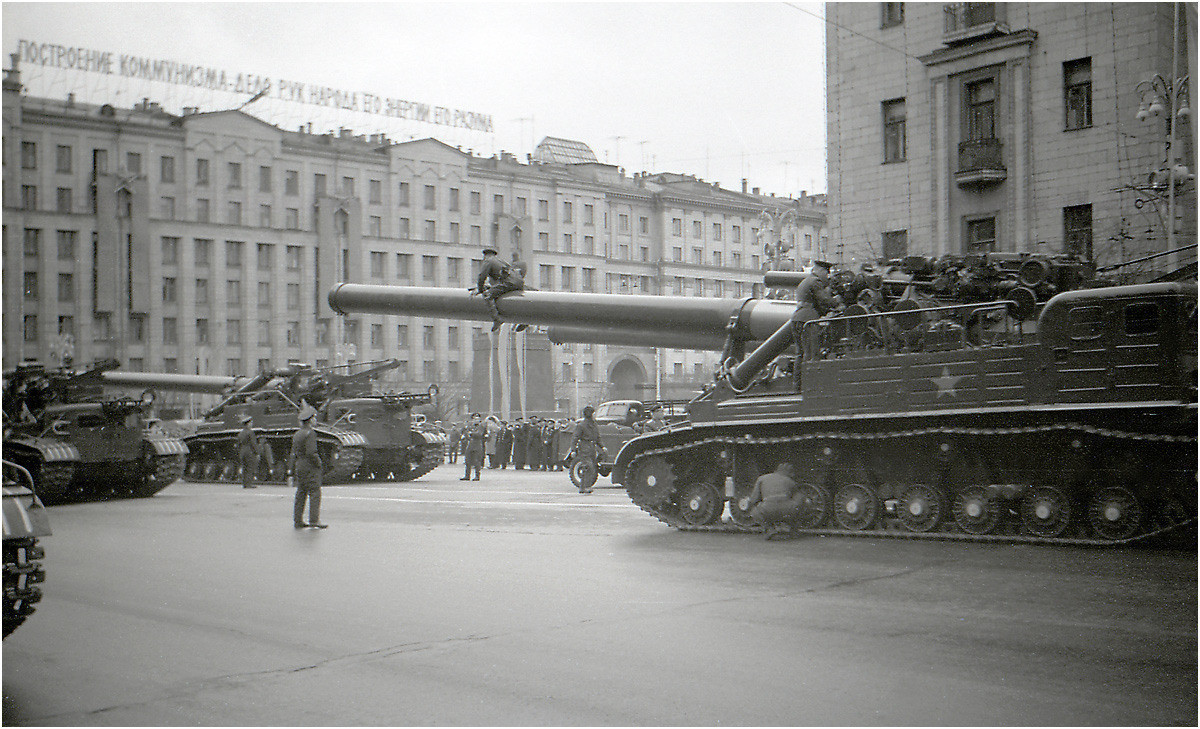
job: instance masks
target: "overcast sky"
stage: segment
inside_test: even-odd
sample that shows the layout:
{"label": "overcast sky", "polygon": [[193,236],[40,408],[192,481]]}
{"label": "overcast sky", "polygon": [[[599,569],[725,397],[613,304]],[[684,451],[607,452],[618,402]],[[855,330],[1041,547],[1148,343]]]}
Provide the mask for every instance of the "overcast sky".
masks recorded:
{"label": "overcast sky", "polygon": [[[545,135],[587,142],[600,159],[636,170],[685,172],[736,190],[745,176],[750,186],[783,195],[825,191],[824,47],[823,8],[820,3],[473,3],[2,3],[5,68],[22,40],[198,65],[271,79],[276,92],[246,107],[247,112],[289,129],[310,121],[315,132],[347,126],[360,133],[386,132],[394,139],[432,136],[481,154],[509,150],[523,159]],[[28,94],[65,97],[72,90],[81,99],[125,107],[147,96],[174,112],[187,105],[206,111],[236,106],[251,96],[127,78],[120,75],[42,66],[25,61],[20,66]],[[279,79],[475,112],[491,116],[494,130],[489,133],[281,100]]]}

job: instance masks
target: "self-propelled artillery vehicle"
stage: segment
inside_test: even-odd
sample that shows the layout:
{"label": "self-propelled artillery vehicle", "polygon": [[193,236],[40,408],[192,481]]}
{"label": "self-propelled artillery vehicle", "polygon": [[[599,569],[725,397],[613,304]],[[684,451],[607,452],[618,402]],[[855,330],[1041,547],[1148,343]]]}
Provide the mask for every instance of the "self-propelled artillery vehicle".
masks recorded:
{"label": "self-propelled artillery vehicle", "polygon": [[182,476],[188,448],[183,442],[147,424],[146,417],[153,402],[153,392],[144,392],[140,398],[103,398],[101,374],[120,365],[116,360],[103,360],[80,372],[63,369],[45,369],[38,365],[21,366],[5,375],[5,457],[31,472],[39,498],[48,503],[95,498],[152,496]]}
{"label": "self-propelled artillery vehicle", "polygon": [[432,401],[429,393],[373,394],[370,383],[375,376],[399,366],[399,360],[387,360],[350,375],[338,372],[346,367],[315,368],[301,363],[263,372],[253,378],[154,373],[106,372],[103,380],[110,387],[155,388],[174,391],[224,394],[223,400],[208,412],[196,432],[185,438],[191,452],[186,471],[188,478],[199,481],[236,481],[240,473],[237,442],[242,417],[248,415],[264,449],[258,476],[264,481],[281,482],[286,481],[287,459],[303,402],[317,410],[314,428],[318,437],[318,448],[325,467],[324,481],[331,484],[362,478],[412,480],[432,470],[442,459],[444,436],[414,426],[412,408]]}
{"label": "self-propelled artillery vehicle", "polygon": [[[1090,544],[1125,543],[1193,523],[1196,510],[1196,285],[1160,283],[1075,290],[1055,295],[1029,325],[1009,315],[1013,301],[915,307],[807,322],[801,336],[817,338],[811,356],[793,355],[792,302],[526,291],[499,298],[499,314],[509,322],[552,327],[594,327],[646,337],[660,331],[691,334],[696,348],[707,348],[722,340],[723,364],[711,385],[688,405],[688,422],[629,440],[617,456],[612,475],[641,509],[683,530],[750,530],[748,497],[756,478],[784,460],[792,462],[807,505],[799,526],[814,533]],[[454,289],[342,284],[329,293],[330,306],[340,312],[489,320],[485,305]]]}

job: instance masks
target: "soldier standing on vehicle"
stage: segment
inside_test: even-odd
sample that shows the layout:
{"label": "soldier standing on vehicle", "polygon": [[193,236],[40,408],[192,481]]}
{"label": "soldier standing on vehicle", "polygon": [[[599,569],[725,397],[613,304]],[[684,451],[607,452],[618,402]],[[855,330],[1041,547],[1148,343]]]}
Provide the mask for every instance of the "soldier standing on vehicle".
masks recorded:
{"label": "soldier standing on vehicle", "polygon": [[[487,303],[493,319],[492,331],[499,331],[502,321],[495,300],[504,294],[524,290],[524,280],[520,270],[500,259],[495,248],[488,247],[483,249],[484,258],[475,289],[472,289],[473,293],[482,295]],[[526,325],[518,325],[515,331],[522,331]]]}
{"label": "soldier standing on vehicle", "polygon": [[576,426],[568,456],[569,463],[573,463],[576,458],[583,459],[583,466],[580,476],[579,493],[590,493],[598,475],[598,459],[604,451],[601,442],[598,426],[594,418],[594,408],[590,405],[583,408],[583,417]]}
{"label": "soldier standing on vehicle", "polygon": [[748,502],[749,512],[753,520],[763,525],[765,539],[769,540],[781,533],[790,533],[790,524],[800,513],[803,506],[803,494],[798,491],[798,486],[794,478],[794,471],[791,463],[784,461],[779,464],[774,472],[762,475],[756,481]]}
{"label": "soldier standing on vehicle", "polygon": [[[828,289],[829,272],[832,265],[824,261],[813,261],[812,273],[802,280],[796,290],[797,301],[798,305],[791,318],[795,342],[804,360],[816,359],[818,340],[815,332],[805,333],[804,323],[815,320],[834,309],[835,303]],[[801,367],[795,366],[795,378],[798,389],[800,385]]]}
{"label": "soldier standing on vehicle", "polygon": [[[296,488],[293,518],[295,528],[311,527],[323,529],[327,526],[319,520],[323,465],[319,454],[316,434],[312,427],[312,421],[317,412],[306,404],[299,414],[301,428],[293,435],[291,452],[289,459],[289,482],[293,482]],[[306,500],[308,504],[309,521],[305,522],[303,518]]]}
{"label": "soldier standing on vehicle", "polygon": [[238,436],[238,446],[243,488],[256,488],[254,482],[259,463],[261,448],[257,437],[251,425],[252,417],[248,415],[242,415],[241,420],[243,427]]}
{"label": "soldier standing on vehicle", "polygon": [[[480,480],[480,474],[483,467],[484,453],[484,442],[486,435],[486,430],[480,413],[472,413],[471,421],[463,435],[463,439],[465,451],[465,475],[460,480],[467,481],[472,480]],[[470,477],[473,469],[475,474],[473,479]]]}

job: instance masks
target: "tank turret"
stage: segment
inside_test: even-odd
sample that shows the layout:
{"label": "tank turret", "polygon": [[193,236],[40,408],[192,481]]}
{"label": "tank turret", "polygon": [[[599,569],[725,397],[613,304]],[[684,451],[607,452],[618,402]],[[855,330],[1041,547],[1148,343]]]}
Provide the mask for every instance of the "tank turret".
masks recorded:
{"label": "tank turret", "polygon": [[[510,323],[567,328],[581,338],[660,337],[661,346],[680,346],[679,333],[708,345],[722,337],[723,364],[714,381],[688,405],[689,422],[627,441],[613,463],[613,482],[624,485],[635,504],[667,523],[684,529],[749,530],[756,528],[749,497],[756,478],[786,460],[793,466],[802,502],[792,520],[794,529],[819,533],[1011,541],[1116,544],[1145,539],[1195,523],[1196,341],[1195,284],[1152,284],[1077,290],[1051,298],[1034,324],[1013,316],[1017,303],[1009,299],[950,304],[915,294],[807,322],[800,333],[806,354],[798,354],[790,321],[796,303],[774,300],[638,296],[527,291],[503,296],[496,303],[502,318]],[[341,284],[328,294],[332,309],[343,312],[489,321],[487,306],[462,290]],[[937,273],[933,264],[913,260],[903,266],[911,281]]]}

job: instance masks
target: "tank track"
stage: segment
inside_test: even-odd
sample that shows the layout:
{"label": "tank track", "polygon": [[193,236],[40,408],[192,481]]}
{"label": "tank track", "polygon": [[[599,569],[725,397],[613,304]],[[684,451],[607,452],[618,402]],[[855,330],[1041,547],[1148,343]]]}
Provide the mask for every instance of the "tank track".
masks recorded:
{"label": "tank track", "polygon": [[[339,446],[337,461],[323,473],[323,484],[329,485],[349,482],[361,467],[364,457],[362,448],[354,446]],[[240,465],[236,459],[209,462],[214,467],[198,473],[194,471],[187,475],[187,481],[195,483],[240,483]],[[277,462],[275,469],[267,479],[258,479],[255,483],[286,484],[286,468],[283,462]],[[185,466],[180,466],[181,476],[187,470]]]}
{"label": "tank track", "polygon": [[406,474],[396,474],[396,480],[401,481],[411,481],[423,476],[432,471],[445,460],[444,459],[441,448],[433,446],[426,446],[421,448],[421,461],[415,465],[410,467]]}
{"label": "tank track", "polygon": [[[1052,425],[1010,428],[978,428],[934,427],[901,431],[866,433],[829,432],[766,438],[715,436],[639,453],[628,464],[625,474],[635,474],[640,463],[654,456],[671,456],[707,446],[753,445],[777,445],[816,440],[881,440],[918,435],[1008,435],[1062,431],[1084,432],[1111,438],[1146,441],[1196,443],[1196,437],[1132,433],[1074,423],[1060,423]],[[1159,524],[1149,530],[1128,537],[1113,539],[1038,536],[1026,534],[974,534],[958,531],[915,532],[898,525],[890,529],[883,518],[876,520],[884,523],[884,527],[858,530],[839,528],[793,528],[790,533],[797,535],[855,537],[992,543],[1108,547],[1128,545],[1162,537],[1197,524],[1195,512],[1183,509],[1168,524]],[[741,523],[725,517],[719,511],[715,523],[699,524],[689,523],[680,515],[677,504],[657,498],[650,502],[631,485],[626,485],[626,491],[637,506],[663,523],[681,531],[733,533],[763,533],[763,527]]]}
{"label": "tank track", "polygon": [[5,539],[3,547],[4,551],[4,595],[3,634],[5,638],[24,622],[26,618],[35,611],[35,604],[41,600],[42,592],[38,584],[44,581],[45,573],[40,561],[44,556],[43,550],[38,546],[36,537],[27,537],[16,539]]}
{"label": "tank track", "polygon": [[140,498],[152,496],[178,480],[183,475],[185,467],[185,456],[181,454],[155,454],[150,461],[150,471],[143,483],[129,486],[125,491],[128,496]]}
{"label": "tank track", "polygon": [[56,503],[64,501],[76,496],[75,489],[72,485],[77,465],[73,462],[56,462],[52,463],[40,462],[36,469],[30,469],[35,481],[35,491],[43,501]]}

